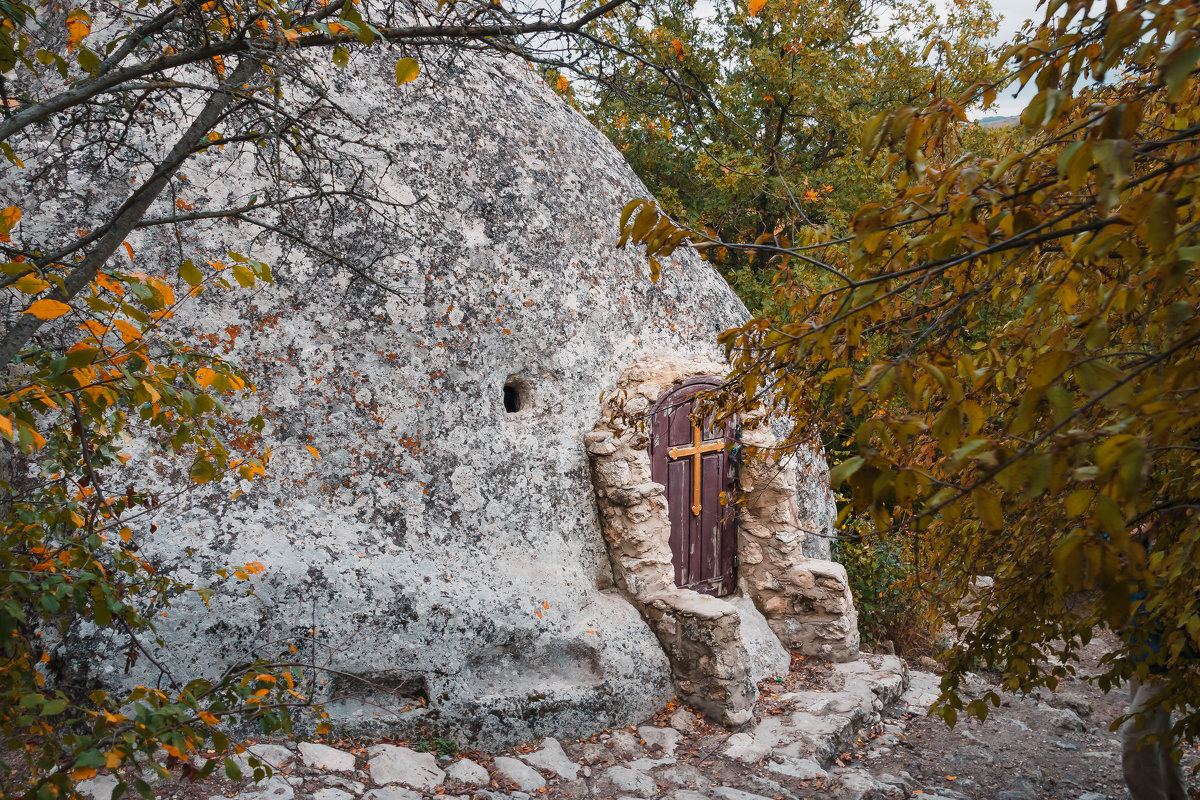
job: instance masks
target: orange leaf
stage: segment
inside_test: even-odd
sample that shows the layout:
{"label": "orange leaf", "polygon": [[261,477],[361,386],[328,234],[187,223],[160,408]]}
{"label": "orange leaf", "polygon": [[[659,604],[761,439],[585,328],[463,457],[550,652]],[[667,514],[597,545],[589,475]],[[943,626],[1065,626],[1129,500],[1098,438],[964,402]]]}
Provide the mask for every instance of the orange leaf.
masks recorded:
{"label": "orange leaf", "polygon": [[70,306],[61,302],[47,298],[36,301],[27,309],[23,313],[33,314],[37,318],[43,320],[52,320],[63,316],[72,310]]}
{"label": "orange leaf", "polygon": [[81,767],[74,770],[71,774],[72,779],[77,780],[83,780],[91,778],[97,774],[97,769],[90,767]]}
{"label": "orange leaf", "polygon": [[748,0],[748,10],[749,16],[754,17],[762,10],[767,0]]}
{"label": "orange leaf", "polygon": [[73,51],[78,45],[90,32],[90,18],[87,13],[81,9],[75,9],[68,16],[66,22],[68,30],[68,52]]}
{"label": "orange leaf", "polygon": [[126,250],[128,255],[132,264],[134,261],[134,252],[132,247],[127,241],[123,241],[122,243]]}
{"label": "orange leaf", "polygon": [[3,434],[8,440],[12,441],[14,437],[12,419],[6,416],[0,415],[0,434]]}
{"label": "orange leaf", "polygon": [[214,370],[207,368],[202,368],[196,371],[196,379],[200,386],[207,388],[211,386],[216,377],[216,373]]}
{"label": "orange leaf", "polygon": [[316,448],[311,446],[305,446],[307,450],[311,453],[314,458],[319,461],[322,460]]}
{"label": "orange leaf", "polygon": [[123,340],[127,343],[134,341],[141,338],[141,333],[138,329],[128,322],[120,319],[115,319],[114,324],[119,331]]}
{"label": "orange leaf", "polygon": [[0,210],[0,230],[7,232],[20,220],[22,213],[20,209],[15,206],[8,206]]}

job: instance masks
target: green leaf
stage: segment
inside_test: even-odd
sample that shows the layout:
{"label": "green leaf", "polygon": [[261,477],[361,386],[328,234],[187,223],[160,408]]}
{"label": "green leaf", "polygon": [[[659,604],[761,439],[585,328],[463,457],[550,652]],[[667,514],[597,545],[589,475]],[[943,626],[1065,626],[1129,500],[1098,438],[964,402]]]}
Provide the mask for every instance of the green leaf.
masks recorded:
{"label": "green leaf", "polygon": [[247,266],[243,264],[234,264],[231,268],[234,276],[238,284],[243,287],[248,288],[255,286],[255,276],[252,270]]}
{"label": "green leaf", "polygon": [[224,760],[224,766],[226,775],[230,780],[237,781],[241,779],[242,772],[239,766],[232,758],[226,757]]}
{"label": "green leaf", "polygon": [[1162,76],[1163,82],[1167,89],[1168,101],[1177,102],[1180,98],[1187,78],[1200,59],[1200,44],[1189,48],[1179,53],[1170,54],[1162,70]]}
{"label": "green leaf", "polygon": [[860,456],[855,456],[841,462],[830,471],[830,483],[835,488],[839,486],[862,467],[865,462],[864,458]]}
{"label": "green leaf", "polygon": [[978,516],[983,525],[990,530],[997,531],[1004,528],[1004,518],[999,501],[995,494],[985,487],[977,487],[972,493],[972,498]]}
{"label": "green leaf", "polygon": [[420,68],[416,59],[408,57],[399,60],[396,65],[395,70],[396,85],[400,85],[412,81],[418,76]]}
{"label": "green leaf", "polygon": [[99,57],[86,47],[79,45],[77,52],[77,60],[81,68],[87,73],[94,74],[99,68],[101,61]]}
{"label": "green leaf", "polygon": [[[348,63],[349,57],[349,51],[343,46],[338,46],[334,48],[331,57],[333,64],[340,68],[345,68]],[[398,83],[402,82],[398,78]]]}
{"label": "green leaf", "polygon": [[181,265],[179,271],[180,276],[193,288],[199,285],[203,280],[203,276],[191,259],[187,259]]}

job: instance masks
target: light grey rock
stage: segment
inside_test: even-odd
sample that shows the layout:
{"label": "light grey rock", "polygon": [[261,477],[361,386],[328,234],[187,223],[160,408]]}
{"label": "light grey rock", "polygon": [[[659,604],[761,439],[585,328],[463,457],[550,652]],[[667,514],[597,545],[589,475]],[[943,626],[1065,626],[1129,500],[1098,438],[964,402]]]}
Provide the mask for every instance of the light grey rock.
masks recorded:
{"label": "light grey rock", "polygon": [[302,788],[305,783],[305,778],[299,775],[289,775],[285,776],[282,776],[287,783],[295,789]]}
{"label": "light grey rock", "polygon": [[757,774],[749,774],[742,777],[741,782],[747,789],[755,793],[774,798],[782,797],[786,800],[798,800],[792,792],[776,781]]}
{"label": "light grey rock", "polygon": [[536,770],[518,759],[500,756],[495,758],[497,773],[501,776],[516,783],[523,792],[534,792],[546,786],[545,778]]}
{"label": "light grey rock", "polygon": [[274,776],[259,784],[255,789],[237,794],[237,800],[293,800],[296,790],[283,778],[279,776]]}
{"label": "light grey rock", "polygon": [[724,786],[717,786],[710,788],[713,794],[722,800],[772,800],[774,799],[760,795]]}
{"label": "light grey rock", "polygon": [[779,761],[768,761],[765,765],[769,771],[801,780],[828,779],[829,774],[814,761],[807,759],[797,759],[785,758]]}
{"label": "light grey rock", "polygon": [[375,789],[363,796],[362,800],[421,800],[422,796],[420,792],[415,791],[411,789],[393,785]]}
{"label": "light grey rock", "polygon": [[119,781],[114,775],[99,775],[92,778],[77,782],[74,786],[78,792],[92,800],[111,800],[112,793]]}
{"label": "light grey rock", "polygon": [[579,755],[577,760],[581,763],[590,765],[607,763],[616,759],[616,754],[603,743],[588,742],[580,746],[578,750]]}
{"label": "light grey rock", "polygon": [[[210,482],[155,510],[158,532],[139,544],[165,568],[204,576],[227,564],[258,560],[269,568],[249,581],[262,602],[245,603],[244,588],[218,583],[208,608],[198,599],[157,624],[182,682],[244,657],[245,643],[284,639],[315,609],[320,635],[338,644],[347,679],[318,697],[338,728],[359,736],[418,732],[431,716],[461,731],[460,741],[491,749],[551,734],[565,739],[647,719],[676,695],[665,653],[635,606],[594,577],[609,569],[582,439],[599,417],[600,396],[635,359],[665,353],[720,360],[716,334],[747,319],[744,306],[717,272],[684,247],[663,263],[661,281],[651,285],[644,254],[616,248],[615,221],[624,202],[647,193],[618,150],[520,60],[469,54],[444,67],[431,58],[418,80],[397,88],[392,59],[366,51],[345,70],[315,68],[332,104],[351,107],[354,121],[329,120],[327,134],[369,139],[370,174],[397,219],[364,222],[350,200],[321,214],[300,204],[294,218],[326,226],[314,235],[337,244],[338,259],[307,253],[286,237],[213,223],[197,233],[196,263],[234,250],[271,263],[276,283],[250,292],[209,292],[176,310],[172,337],[217,336],[259,389],[253,398],[231,400],[232,415],[271,411],[260,445],[272,451],[271,475],[233,501],[234,480]],[[94,220],[108,198],[86,174],[40,204],[16,170],[2,170],[3,196],[22,197],[23,225],[39,240]],[[208,208],[275,195],[253,168],[253,147],[232,144],[186,163],[190,192]],[[147,490],[166,497],[188,480],[174,463],[138,447]],[[174,239],[163,230],[132,234],[129,244],[147,264],[174,259]],[[409,710],[388,683],[394,675],[418,684],[430,707]],[[58,163],[52,131],[43,149],[23,149],[31,173]],[[152,669],[144,658],[126,678],[114,652],[112,681],[149,684]],[[524,393],[521,411],[505,413],[502,389],[511,375]],[[805,503],[831,509],[827,485]],[[168,214],[174,199],[164,196],[148,215]],[[113,173],[112,186],[128,186],[128,175]],[[389,168],[382,154],[399,154]]]}
{"label": "light grey rock", "polygon": [[1077,800],[1110,800],[1109,796],[1101,793],[1089,791],[1083,793],[1078,796]]}
{"label": "light grey rock", "polygon": [[927,796],[935,796],[943,798],[947,800],[970,800],[965,793],[943,786],[926,786],[922,792]]}
{"label": "light grey rock", "polygon": [[467,785],[484,786],[489,783],[489,775],[487,769],[471,759],[462,758],[447,766],[445,770],[446,779]]}
{"label": "light grey rock", "polygon": [[1070,731],[1081,732],[1085,731],[1087,727],[1085,722],[1073,711],[1067,708],[1055,709],[1049,712],[1050,723],[1054,726]]}
{"label": "light grey rock", "polygon": [[311,800],[353,800],[354,795],[340,788],[328,787],[324,787],[314,791],[311,795]]}
{"label": "light grey rock", "polygon": [[700,722],[699,718],[692,712],[686,708],[681,707],[675,710],[669,718],[669,722],[672,727],[684,734],[689,733],[696,729]]}
{"label": "light grey rock", "polygon": [[911,790],[916,784],[914,780],[910,774],[902,771],[900,775],[893,775],[889,773],[878,774],[877,779],[881,782],[899,786],[907,792]]}
{"label": "light grey rock", "polygon": [[521,756],[522,760],[538,769],[554,771],[560,778],[568,781],[575,780],[579,774],[579,766],[569,759],[558,740],[552,737],[547,737],[542,742],[539,750]]}
{"label": "light grey rock", "polygon": [[326,785],[343,789],[357,797],[364,793],[366,786],[363,782],[344,777],[332,775],[324,775],[318,779]]}
{"label": "light grey rock", "polygon": [[341,772],[353,772],[355,768],[355,758],[353,754],[323,744],[310,742],[301,742],[298,746],[298,754],[305,765],[311,768],[328,771]]}
{"label": "light grey rock", "polygon": [[429,791],[444,781],[445,773],[437,765],[436,758],[430,753],[419,753],[405,747],[391,745],[379,744],[368,748],[368,768],[372,781],[379,786],[400,784],[424,791]]}
{"label": "light grey rock", "polygon": [[711,795],[704,794],[696,791],[681,789],[672,792],[665,796],[673,800],[712,800]]}
{"label": "light grey rock", "polygon": [[690,764],[685,763],[671,766],[656,773],[656,777],[662,782],[672,786],[696,788],[707,787],[712,782],[708,775]]}
{"label": "light grey rock", "polygon": [[261,743],[248,746],[245,752],[231,756],[244,773],[244,777],[249,778],[249,772],[252,768],[249,763],[252,757],[270,766],[273,770],[277,770],[292,762],[296,757],[295,753],[285,746],[267,743]]}
{"label": "light grey rock", "polygon": [[954,749],[946,755],[946,762],[950,765],[956,767],[979,765],[991,765],[994,761],[994,757],[987,749],[971,745],[967,745]]}
{"label": "light grey rock", "polygon": [[605,770],[604,776],[617,790],[630,793],[642,797],[650,797],[658,790],[654,778],[642,772],[620,766],[614,766]]}
{"label": "light grey rock", "polygon": [[729,737],[726,745],[722,752],[728,758],[747,764],[755,764],[770,754],[772,749],[770,744],[759,740],[753,735],[749,733],[738,733]]}
{"label": "light grey rock", "polygon": [[643,772],[648,772],[656,768],[673,765],[676,760],[672,757],[658,758],[660,759],[646,758],[642,758],[623,763],[625,767]]}
{"label": "light grey rock", "polygon": [[642,750],[637,740],[632,733],[626,730],[618,730],[613,732],[611,736],[605,743],[608,750],[617,757],[627,759],[641,755]]}
{"label": "light grey rock", "polygon": [[663,728],[652,726],[640,726],[637,733],[645,743],[647,749],[651,752],[659,751],[668,756],[673,756],[679,741],[683,738],[679,731],[669,727]]}
{"label": "light grey rock", "polygon": [[867,771],[858,769],[837,770],[833,775],[841,790],[841,796],[847,800],[885,800],[889,798],[901,798],[906,796],[907,792],[899,786],[884,783],[876,779]]}

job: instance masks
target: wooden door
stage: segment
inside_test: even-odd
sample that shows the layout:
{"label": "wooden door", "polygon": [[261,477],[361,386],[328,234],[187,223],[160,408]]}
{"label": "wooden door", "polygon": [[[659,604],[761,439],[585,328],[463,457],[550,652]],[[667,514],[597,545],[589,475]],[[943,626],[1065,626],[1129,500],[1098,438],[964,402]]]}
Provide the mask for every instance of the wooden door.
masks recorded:
{"label": "wooden door", "polygon": [[665,486],[671,524],[671,544],[677,586],[716,596],[731,594],[736,587],[737,530],[735,505],[733,501],[734,482],[728,450],[733,438],[733,426],[727,422],[714,431],[708,419],[697,425],[691,418],[696,394],[720,385],[715,379],[696,379],[681,384],[659,400],[653,412],[650,450],[653,480]]}

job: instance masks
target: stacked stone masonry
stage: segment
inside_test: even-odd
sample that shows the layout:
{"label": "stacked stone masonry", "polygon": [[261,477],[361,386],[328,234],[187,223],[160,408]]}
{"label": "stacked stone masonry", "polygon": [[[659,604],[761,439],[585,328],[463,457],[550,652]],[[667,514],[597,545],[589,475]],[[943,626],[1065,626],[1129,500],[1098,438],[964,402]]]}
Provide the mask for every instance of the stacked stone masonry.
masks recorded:
{"label": "stacked stone masonry", "polygon": [[[840,663],[858,658],[856,615],[844,568],[833,562],[808,558],[802,553],[806,532],[798,519],[796,461],[750,460],[739,478],[745,502],[739,504],[739,580],[736,594],[726,598],[713,597],[675,586],[670,545],[671,524],[664,487],[652,480],[647,418],[659,398],[686,379],[723,376],[721,364],[669,356],[640,358],[622,373],[613,392],[607,395],[601,418],[585,438],[593,469],[602,528],[617,585],[640,610],[666,650],[681,697],[725,725],[740,725],[749,718],[760,679],[787,671],[789,650]],[[776,441],[762,414],[739,419],[740,444],[766,452]]]}

